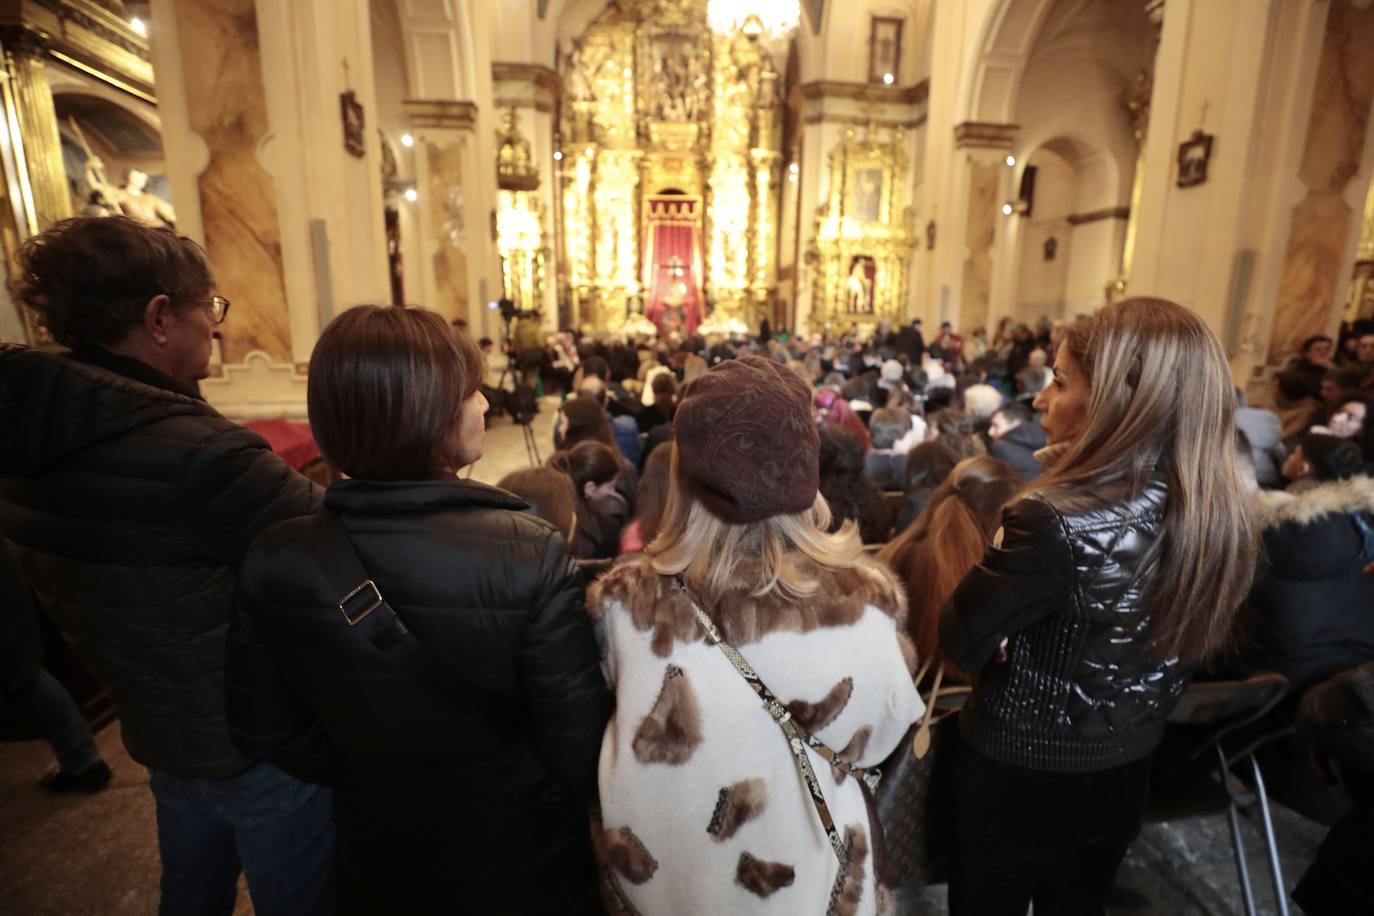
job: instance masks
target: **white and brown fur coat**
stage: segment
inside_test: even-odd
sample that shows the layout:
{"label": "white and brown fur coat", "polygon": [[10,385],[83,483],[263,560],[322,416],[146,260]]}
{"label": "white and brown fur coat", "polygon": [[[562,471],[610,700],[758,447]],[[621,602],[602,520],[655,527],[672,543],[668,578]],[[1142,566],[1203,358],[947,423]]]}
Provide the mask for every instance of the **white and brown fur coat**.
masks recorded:
{"label": "white and brown fur coat", "polygon": [[[599,771],[607,900],[613,914],[724,914],[764,912],[850,916],[880,912],[867,808],[856,779],[839,776],[817,753],[807,750],[837,827],[851,850],[851,867],[842,875],[783,734],[721,649],[709,643],[686,598],[639,555],[610,571],[589,593],[588,611],[607,626],[607,670],[618,704],[603,741]],[[854,570],[814,569],[822,587],[816,597],[795,603],[776,593],[757,599],[743,586],[705,610],[766,684],[825,745],[862,767],[877,765],[924,710],[910,678],[915,656],[903,628],[906,606],[903,589],[886,569],[866,560]]]}

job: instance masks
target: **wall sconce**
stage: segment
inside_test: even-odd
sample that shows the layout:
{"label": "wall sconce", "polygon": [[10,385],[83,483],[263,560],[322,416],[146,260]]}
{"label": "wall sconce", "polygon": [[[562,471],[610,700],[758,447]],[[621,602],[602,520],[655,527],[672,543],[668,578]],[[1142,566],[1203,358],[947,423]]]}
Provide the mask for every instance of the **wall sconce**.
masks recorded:
{"label": "wall sconce", "polygon": [[1014,155],[1009,155],[1006,157],[1005,162],[1008,167],[1015,167],[1017,161]]}
{"label": "wall sconce", "polygon": [[883,74],[883,81],[884,85],[891,86],[895,82],[895,78],[891,71]]}
{"label": "wall sconce", "polygon": [[1019,200],[1009,200],[1002,205],[1001,210],[1004,216],[1020,215],[1024,216],[1029,212],[1030,206],[1027,201],[1018,199]]}
{"label": "wall sconce", "polygon": [[402,146],[408,148],[413,147],[415,141],[413,135],[407,132],[400,135],[400,141]]}

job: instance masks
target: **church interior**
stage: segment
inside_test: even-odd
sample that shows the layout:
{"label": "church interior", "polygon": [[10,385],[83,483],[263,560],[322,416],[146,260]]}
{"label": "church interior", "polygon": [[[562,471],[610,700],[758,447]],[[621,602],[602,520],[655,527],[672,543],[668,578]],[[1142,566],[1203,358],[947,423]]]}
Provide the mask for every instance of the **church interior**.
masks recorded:
{"label": "church interior", "polygon": [[[1374,151],[1366,136],[1374,79],[1357,51],[1374,24],[1369,4],[1344,0],[1261,2],[1183,0],[733,1],[717,0],[321,0],[290,3],[56,0],[6,4],[3,242],[7,250],[61,217],[116,209],[182,231],[205,245],[224,295],[236,304],[204,389],[209,401],[234,417],[304,417],[305,364],[320,329],[340,309],[359,303],[421,303],[496,339],[503,328],[497,301],[538,314],[542,330],[622,333],[675,327],[718,334],[770,325],[802,336],[923,319],[928,329],[948,320],[957,332],[1070,317],[1127,295],[1161,295],[1199,312],[1226,343],[1237,381],[1258,391],[1305,338],[1374,312],[1374,209],[1368,198]],[[0,338],[44,345],[36,324],[10,304],[0,309]]]}
{"label": "church interior", "polygon": [[[793,341],[865,338],[921,319],[929,341],[945,323],[965,338],[989,338],[1005,324],[1050,327],[1131,296],[1167,298],[1199,314],[1224,345],[1234,384],[1257,404],[1307,339],[1374,317],[1374,4],[1369,0],[0,0],[0,243],[10,272],[21,244],[61,219],[118,214],[184,234],[202,245],[232,314],[218,330],[203,397],[226,418],[277,432],[284,443],[307,416],[308,362],[322,330],[354,304],[421,305],[495,343],[490,374],[506,383],[501,352],[518,332],[542,348],[568,335],[601,340],[754,338],[762,325]],[[88,821],[71,799],[48,811],[32,796],[42,748],[7,744],[0,807],[19,813],[0,829],[0,901],[11,887],[26,913],[149,913],[156,897],[156,852],[147,795],[103,798],[104,815]],[[1229,827],[1221,816],[1189,830],[1149,827],[1125,866],[1134,894],[1112,912],[1240,913]],[[542,456],[557,416],[556,401],[527,428],[494,425],[475,477],[488,483]],[[0,290],[0,342],[56,350],[36,315]],[[1322,835],[1299,816],[1280,813],[1280,849],[1293,883]],[[1260,827],[1247,821],[1257,894],[1277,906],[1262,874]],[[70,854],[84,878],[55,892],[57,863]],[[137,782],[143,771],[125,757],[115,781]],[[99,741],[112,760],[120,753],[113,727]],[[121,823],[143,837],[121,854]],[[73,851],[84,833],[104,851]],[[928,900],[909,912],[942,912]]]}

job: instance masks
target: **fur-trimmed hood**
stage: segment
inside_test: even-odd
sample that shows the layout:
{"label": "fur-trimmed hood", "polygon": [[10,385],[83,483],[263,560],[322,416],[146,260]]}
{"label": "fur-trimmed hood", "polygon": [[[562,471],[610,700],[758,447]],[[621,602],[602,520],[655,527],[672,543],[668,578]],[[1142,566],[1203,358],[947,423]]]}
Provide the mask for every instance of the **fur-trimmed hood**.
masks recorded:
{"label": "fur-trimmed hood", "polygon": [[1261,528],[1268,529],[1287,523],[1310,525],[1332,515],[1344,515],[1356,512],[1374,513],[1374,479],[1363,475],[1358,475],[1345,480],[1321,484],[1297,494],[1280,491],[1265,491],[1258,494],[1253,504],[1256,518]]}
{"label": "fur-trimmed hood", "polygon": [[[751,596],[748,584],[758,580],[750,563],[740,564],[739,587],[726,593],[715,606],[703,608],[722,629],[725,639],[738,647],[756,642],[772,631],[807,632],[816,628],[852,624],[861,617],[866,606],[873,606],[896,621],[899,633],[903,630],[907,609],[905,590],[888,568],[865,557],[852,569],[829,569],[816,564],[809,572],[821,583],[816,596],[796,602],[777,592],[760,597]],[[624,605],[639,630],[653,630],[652,645],[655,654],[667,658],[675,641],[694,642],[705,638],[687,598],[675,588],[671,579],[655,572],[648,556],[634,555],[619,563],[588,590],[587,610],[592,619],[600,619],[614,601]]]}

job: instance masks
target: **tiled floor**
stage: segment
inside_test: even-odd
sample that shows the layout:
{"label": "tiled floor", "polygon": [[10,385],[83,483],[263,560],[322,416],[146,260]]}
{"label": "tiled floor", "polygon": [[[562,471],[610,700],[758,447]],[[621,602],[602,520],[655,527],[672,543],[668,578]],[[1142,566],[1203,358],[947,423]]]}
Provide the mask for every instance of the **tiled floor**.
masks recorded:
{"label": "tiled floor", "polygon": [[[158,873],[154,809],[145,770],[126,756],[116,723],[98,735],[99,747],[116,774],[110,788],[93,796],[53,796],[37,790],[36,784],[53,759],[42,743],[0,744],[0,916],[147,916],[156,912]],[[1162,914],[1186,916],[1229,916],[1243,912],[1226,820],[1220,817],[1148,826],[1133,846],[1118,878],[1118,895],[1109,911],[1115,916]],[[1275,807],[1276,827],[1287,887],[1291,890],[1313,857],[1322,829],[1284,809]],[[1243,822],[1259,913],[1277,913],[1257,829],[1249,820]],[[937,887],[898,895],[899,913],[929,916],[945,912],[945,888]],[[253,912],[242,881],[236,916]]]}

